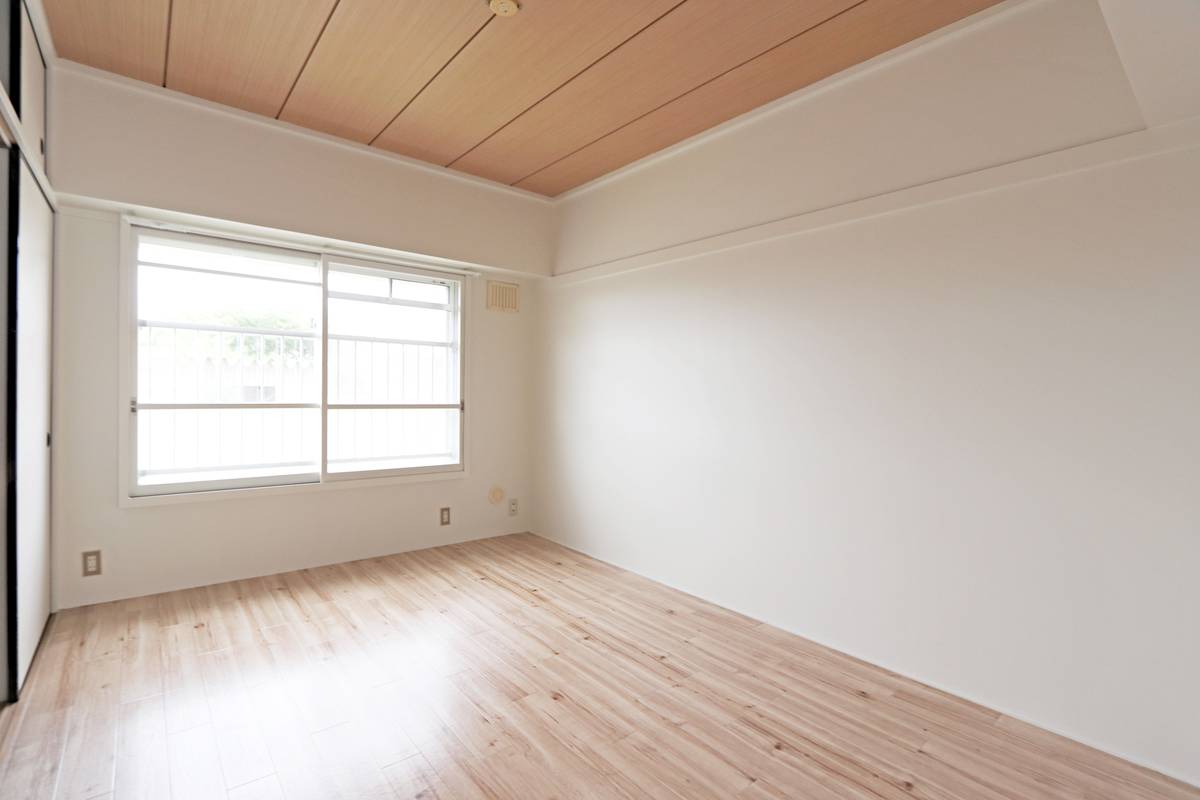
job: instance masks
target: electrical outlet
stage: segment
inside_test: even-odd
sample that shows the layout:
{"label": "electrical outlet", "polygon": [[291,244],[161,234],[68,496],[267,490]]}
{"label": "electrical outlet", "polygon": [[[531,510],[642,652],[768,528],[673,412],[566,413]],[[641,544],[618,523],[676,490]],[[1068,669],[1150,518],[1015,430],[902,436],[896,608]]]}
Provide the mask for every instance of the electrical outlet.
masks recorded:
{"label": "electrical outlet", "polygon": [[517,516],[519,512],[519,506],[518,499],[514,498],[509,500],[509,505],[508,512],[509,516]]}
{"label": "electrical outlet", "polygon": [[82,553],[83,572],[84,577],[100,575],[102,571],[101,556],[101,551],[95,550],[93,551],[87,551]]}
{"label": "electrical outlet", "polygon": [[446,526],[451,524],[450,509],[449,507],[444,507],[440,509],[440,525]]}

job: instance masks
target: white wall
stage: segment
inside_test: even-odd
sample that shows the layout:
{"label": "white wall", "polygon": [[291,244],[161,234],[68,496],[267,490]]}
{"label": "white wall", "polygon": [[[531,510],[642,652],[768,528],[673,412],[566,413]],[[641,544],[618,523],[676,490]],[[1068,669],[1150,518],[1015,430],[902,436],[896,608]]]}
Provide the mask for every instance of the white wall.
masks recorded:
{"label": "white wall", "polygon": [[[524,516],[508,517],[506,504],[495,506],[487,502],[488,489],[497,484],[529,505],[530,498],[529,409],[532,402],[530,375],[534,305],[528,299],[521,314],[488,313],[483,306],[482,278],[472,280],[467,339],[468,397],[467,477],[412,483],[312,489],[277,495],[272,489],[246,493],[247,497],[151,507],[121,507],[118,502],[118,422],[123,409],[118,384],[118,216],[108,213],[63,207],[58,219],[55,324],[53,523],[55,606],[61,608],[437,545],[455,541],[528,530]],[[103,576],[82,579],[79,554],[92,549],[103,550]],[[438,526],[438,508],[451,506],[453,526]]]}
{"label": "white wall", "polygon": [[[118,422],[122,409],[117,383],[118,217],[110,212],[65,207],[59,222],[55,309],[54,604],[60,608],[525,530],[528,523],[487,502],[487,491],[497,484],[529,505],[530,336],[535,308],[527,303],[521,315],[498,315],[483,310],[482,279],[478,279],[467,349],[471,389],[481,401],[468,410],[468,477],[385,485],[342,484],[290,493],[252,492],[243,497],[147,507],[121,507],[117,488]],[[64,62],[52,69],[50,142],[52,179],[60,198],[83,206],[149,209],[174,219],[193,216],[274,229],[533,275],[550,273],[555,217],[549,200]],[[105,574],[84,580],[80,574],[80,552],[102,549]],[[453,526],[439,527],[437,509],[450,505]]]}
{"label": "white wall", "polygon": [[565,196],[559,208],[560,227],[555,271],[562,274],[722,232],[727,232],[1105,138],[1144,128],[1140,111],[1096,0],[1030,0],[1005,4],[927,38],[925,42],[879,58],[785,99],[768,113],[754,112],[726,126],[718,135],[706,135]]}
{"label": "white wall", "polygon": [[554,208],[543,198],[243,112],[65,62],[58,62],[52,74],[50,141],[51,180],[60,194],[81,196],[205,216],[537,274],[549,274],[553,251]]}
{"label": "white wall", "polygon": [[596,556],[1085,742],[1200,783],[1199,607],[1200,519],[1200,269],[1200,139],[1194,149],[986,193],[588,282],[552,281],[544,296],[543,447],[538,465],[539,532]]}
{"label": "white wall", "polygon": [[[1166,73],[1129,21],[1147,22],[1117,0],[1103,5],[1123,26],[1119,53],[1097,0],[1031,0],[1007,4],[599,181],[562,198],[556,275],[543,290],[536,531],[604,559],[1119,755],[1200,784],[1200,631],[1192,619],[1200,601],[1194,566],[1200,562],[1200,268],[1200,118],[1146,131],[1143,106],[1165,123]],[[1122,55],[1139,67],[1132,87]]]}
{"label": "white wall", "polygon": [[1200,38],[1200,3],[1195,0],[1098,0],[1148,125],[1166,124],[1200,114],[1200,48],[1195,47]]}

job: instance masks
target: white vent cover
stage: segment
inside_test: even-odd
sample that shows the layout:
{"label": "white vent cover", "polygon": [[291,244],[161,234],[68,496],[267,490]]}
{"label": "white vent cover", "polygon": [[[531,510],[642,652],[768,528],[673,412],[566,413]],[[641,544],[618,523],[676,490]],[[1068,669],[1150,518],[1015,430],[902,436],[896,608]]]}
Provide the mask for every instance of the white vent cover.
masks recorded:
{"label": "white vent cover", "polygon": [[519,312],[519,284],[496,281],[487,281],[487,309],[508,312]]}

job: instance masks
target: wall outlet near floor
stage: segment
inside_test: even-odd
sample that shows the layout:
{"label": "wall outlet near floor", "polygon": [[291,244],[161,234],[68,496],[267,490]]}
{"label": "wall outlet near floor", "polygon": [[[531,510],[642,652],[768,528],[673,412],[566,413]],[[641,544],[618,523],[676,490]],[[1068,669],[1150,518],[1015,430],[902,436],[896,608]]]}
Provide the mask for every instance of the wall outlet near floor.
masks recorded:
{"label": "wall outlet near floor", "polygon": [[450,525],[451,518],[450,517],[450,507],[444,507],[440,509],[440,525],[445,526]]}
{"label": "wall outlet near floor", "polygon": [[101,551],[96,550],[92,551],[86,551],[82,553],[82,573],[84,577],[100,575],[102,571]]}
{"label": "wall outlet near floor", "polygon": [[509,516],[517,516],[519,512],[519,503],[517,498],[513,498],[509,500],[508,512]]}

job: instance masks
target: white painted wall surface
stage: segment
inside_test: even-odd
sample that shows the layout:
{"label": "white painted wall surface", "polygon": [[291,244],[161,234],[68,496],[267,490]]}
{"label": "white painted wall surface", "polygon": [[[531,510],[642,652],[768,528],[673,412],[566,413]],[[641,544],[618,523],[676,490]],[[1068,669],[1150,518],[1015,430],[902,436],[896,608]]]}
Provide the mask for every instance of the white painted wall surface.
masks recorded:
{"label": "white painted wall surface", "polygon": [[[114,214],[65,208],[59,213],[56,266],[53,517],[55,607],[61,608],[496,535],[528,530],[524,516],[508,517],[507,504],[490,505],[486,496],[491,486],[499,485],[528,505],[530,499],[529,409],[531,402],[532,318],[537,309],[528,298],[520,315],[485,311],[482,278],[472,279],[467,338],[468,476],[427,482],[296,490],[282,495],[266,489],[239,497],[151,507],[121,507],[118,502],[118,421],[122,411],[118,380],[118,217]],[[103,576],[81,578],[80,553],[92,549],[103,550]],[[453,525],[439,527],[438,508],[451,506]]]}
{"label": "white painted wall surface", "polygon": [[1142,117],[1096,0],[1030,0],[972,17],[950,31],[932,34],[925,43],[890,54],[787,98],[767,114],[754,112],[727,126],[721,135],[705,136],[563,197],[555,272],[568,272],[631,255],[808,212],[1141,129]]}
{"label": "white painted wall surface", "polygon": [[552,259],[554,214],[548,200],[250,114],[61,61],[53,71],[50,132],[51,178],[57,192],[199,215],[537,274],[549,274]]}
{"label": "white painted wall surface", "polygon": [[1098,0],[1148,125],[1166,124],[1200,114],[1200,26],[1200,2],[1190,0]]}
{"label": "white painted wall surface", "polygon": [[1200,597],[1200,337],[1200,141],[1194,149],[968,197],[589,282],[554,279],[544,294],[542,448],[537,468],[538,532],[606,560],[1021,718],[1200,784],[1200,627],[1195,623]]}

